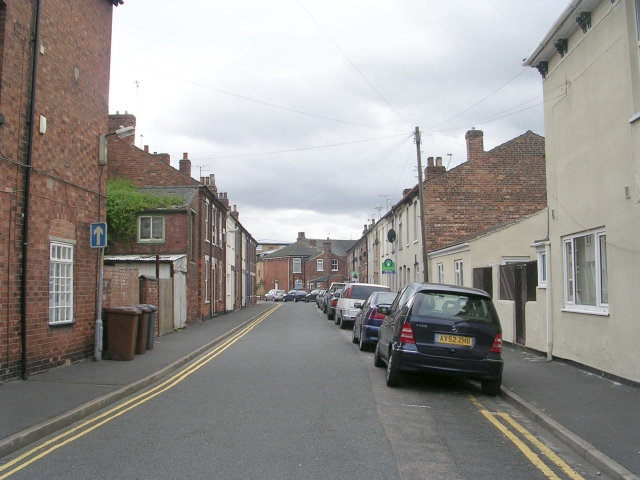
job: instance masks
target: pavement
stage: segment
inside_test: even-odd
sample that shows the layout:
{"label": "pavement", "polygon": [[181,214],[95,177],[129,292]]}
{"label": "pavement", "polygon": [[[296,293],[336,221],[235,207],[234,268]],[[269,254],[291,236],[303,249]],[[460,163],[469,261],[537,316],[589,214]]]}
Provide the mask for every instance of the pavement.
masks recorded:
{"label": "pavement", "polygon": [[[18,450],[146,387],[177,370],[227,338],[271,307],[273,303],[260,302],[251,306],[155,339],[154,348],[130,361],[86,361],[32,376],[27,381],[15,380],[0,385],[0,458]],[[523,413],[549,430],[606,475],[615,479],[639,479],[640,471],[640,387],[630,382],[607,378],[601,374],[561,360],[547,361],[543,354],[504,343],[505,364],[501,396]]]}

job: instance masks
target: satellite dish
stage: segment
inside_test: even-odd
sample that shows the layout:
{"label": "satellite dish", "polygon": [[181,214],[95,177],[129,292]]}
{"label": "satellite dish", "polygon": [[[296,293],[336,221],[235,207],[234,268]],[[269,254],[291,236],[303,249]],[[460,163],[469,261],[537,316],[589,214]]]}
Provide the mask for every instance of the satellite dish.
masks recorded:
{"label": "satellite dish", "polygon": [[396,233],[394,229],[389,229],[388,233],[387,234],[387,240],[392,243],[396,240]]}

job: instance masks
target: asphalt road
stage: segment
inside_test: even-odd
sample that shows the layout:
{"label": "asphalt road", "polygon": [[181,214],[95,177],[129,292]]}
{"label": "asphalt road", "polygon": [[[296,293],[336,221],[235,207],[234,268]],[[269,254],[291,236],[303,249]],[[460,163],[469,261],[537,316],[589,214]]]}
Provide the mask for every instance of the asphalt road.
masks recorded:
{"label": "asphalt road", "polygon": [[605,478],[552,437],[536,427],[500,399],[486,397],[470,382],[422,376],[410,377],[400,389],[389,389],[384,382],[384,370],[373,367],[372,352],[361,352],[351,341],[351,332],[340,330],[310,303],[283,303],[276,311],[171,378],[38,444],[4,459],[0,478],[31,479],[95,479],[102,478],[205,479],[488,479]]}

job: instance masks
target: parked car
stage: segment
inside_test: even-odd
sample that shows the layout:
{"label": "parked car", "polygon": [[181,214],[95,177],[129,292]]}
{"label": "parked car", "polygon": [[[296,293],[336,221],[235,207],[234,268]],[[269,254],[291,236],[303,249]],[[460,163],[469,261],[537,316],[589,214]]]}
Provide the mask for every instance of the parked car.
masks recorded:
{"label": "parked car", "polygon": [[331,296],[336,290],[341,289],[347,284],[343,282],[332,282],[330,286],[325,295],[322,307],[323,312],[326,314],[328,313],[328,306]]}
{"label": "parked car", "polygon": [[502,345],[502,331],[498,315],[490,296],[484,291],[465,287],[439,284],[415,283],[404,287],[390,307],[378,307],[378,311],[386,315],[380,326],[378,342],[375,349],[374,364],[378,367],[387,367],[386,384],[391,387],[399,385],[403,372],[418,371],[437,374],[461,376],[480,381],[483,393],[496,396],[500,391],[503,368]]}
{"label": "parked car", "polygon": [[264,300],[267,301],[272,301],[274,300],[274,296],[277,290],[276,289],[272,289],[264,295]]}
{"label": "parked car", "polygon": [[317,295],[315,301],[318,308],[322,308],[322,304],[327,290],[325,289],[321,289]]}
{"label": "parked car", "polygon": [[299,290],[293,289],[288,292],[283,296],[283,300],[284,302],[291,301],[297,302],[300,300],[304,300],[308,294],[308,292],[303,290]]}
{"label": "parked car", "polygon": [[275,302],[279,301],[283,301],[284,296],[286,295],[286,291],[284,290],[276,290],[275,294],[274,292],[273,301]]}
{"label": "parked car", "polygon": [[356,302],[362,304],[368,297],[372,293],[376,291],[382,291],[391,292],[390,286],[364,283],[347,283],[345,286],[337,303],[335,322],[342,330],[353,326],[355,318],[360,309],[354,306]]}
{"label": "parked car", "polygon": [[326,312],[328,320],[335,320],[335,315],[338,299],[343,289],[339,289],[331,294],[327,294],[326,307]]}
{"label": "parked car", "polygon": [[391,292],[373,292],[362,305],[356,302],[354,306],[359,309],[354,322],[352,338],[353,343],[358,343],[361,351],[367,350],[378,341],[378,332],[385,315],[378,311],[378,307],[390,307],[398,294]]}
{"label": "parked car", "polygon": [[319,292],[320,292],[320,289],[314,289],[306,295],[305,299],[304,299],[306,303],[310,302],[311,301],[315,301]]}

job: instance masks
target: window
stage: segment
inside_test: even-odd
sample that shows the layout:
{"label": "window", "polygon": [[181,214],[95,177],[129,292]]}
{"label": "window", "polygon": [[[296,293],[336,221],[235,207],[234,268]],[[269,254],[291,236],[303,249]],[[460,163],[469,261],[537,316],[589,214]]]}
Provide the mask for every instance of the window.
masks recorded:
{"label": "window", "polygon": [[462,260],[457,260],[454,262],[455,280],[455,285],[462,286],[463,286],[463,264]]}
{"label": "window", "polygon": [[547,288],[547,256],[546,251],[539,251],[537,255],[538,257],[538,288]]}
{"label": "window", "polygon": [[323,259],[318,259],[317,262],[317,271],[324,271],[323,263]]}
{"label": "window", "polygon": [[165,238],[165,222],[163,216],[139,216],[138,235],[138,242],[164,242]]}
{"label": "window", "polygon": [[402,218],[402,214],[401,214],[398,228],[397,237],[398,245],[399,249],[402,249],[403,241],[403,235]]}
{"label": "window", "polygon": [[405,221],[406,227],[406,244],[408,247],[410,239],[410,235],[409,230],[410,232],[409,217],[409,211],[410,207],[408,206],[406,210],[406,223]]}
{"label": "window", "polygon": [[209,200],[205,198],[205,240],[206,242],[210,242],[209,217],[210,211],[209,204]]}
{"label": "window", "polygon": [[419,215],[417,202],[416,201],[413,205],[414,215],[414,242],[418,242],[419,240],[419,231],[420,233],[419,226],[420,226],[419,221]]}
{"label": "window", "polygon": [[332,271],[338,271],[338,260],[336,259],[332,259]]}
{"label": "window", "polygon": [[70,244],[52,242],[50,245],[50,264],[49,287],[49,324],[53,325],[73,322],[73,266],[74,246]]}
{"label": "window", "polygon": [[443,284],[444,282],[444,267],[443,263],[438,263],[437,266],[437,283]]}
{"label": "window", "polygon": [[205,303],[210,303],[210,287],[209,289],[210,278],[209,263],[210,265],[209,258],[205,256],[205,283],[204,287],[205,293]]}
{"label": "window", "polygon": [[301,258],[294,258],[293,261],[293,273],[302,273],[301,260]]}
{"label": "window", "polygon": [[588,311],[604,313],[608,313],[608,277],[606,253],[606,232],[602,230],[593,233],[570,236],[563,239],[564,251],[564,268],[565,308],[571,310]]}

